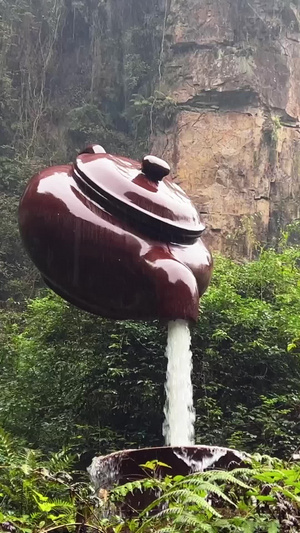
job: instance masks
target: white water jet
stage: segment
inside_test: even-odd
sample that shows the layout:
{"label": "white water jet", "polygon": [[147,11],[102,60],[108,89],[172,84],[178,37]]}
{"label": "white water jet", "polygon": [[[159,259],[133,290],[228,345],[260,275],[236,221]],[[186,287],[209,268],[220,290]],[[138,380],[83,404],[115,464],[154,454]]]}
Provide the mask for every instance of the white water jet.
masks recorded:
{"label": "white water jet", "polygon": [[193,390],[191,378],[192,366],[192,353],[190,349],[191,339],[190,331],[187,321],[183,320],[175,320],[168,323],[168,340],[166,352],[166,357],[168,358],[167,373],[167,378],[165,386],[166,394],[166,402],[164,410],[165,418],[163,426],[163,434],[165,438],[165,444],[172,446],[189,446],[194,444],[194,433],[195,411],[193,405]]}

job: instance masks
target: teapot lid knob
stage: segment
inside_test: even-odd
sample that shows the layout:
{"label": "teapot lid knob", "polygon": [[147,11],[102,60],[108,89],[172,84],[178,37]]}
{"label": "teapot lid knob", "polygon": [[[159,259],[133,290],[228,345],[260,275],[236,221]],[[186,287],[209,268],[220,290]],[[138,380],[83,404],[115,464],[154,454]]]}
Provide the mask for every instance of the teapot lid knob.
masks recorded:
{"label": "teapot lid knob", "polygon": [[96,144],[93,144],[86,147],[86,148],[79,153],[79,155],[87,153],[88,154],[102,154],[106,153],[105,149],[100,145]]}
{"label": "teapot lid knob", "polygon": [[161,159],[155,156],[149,155],[143,157],[141,169],[148,179],[155,182],[159,182],[166,176],[170,173],[170,167],[168,163]]}

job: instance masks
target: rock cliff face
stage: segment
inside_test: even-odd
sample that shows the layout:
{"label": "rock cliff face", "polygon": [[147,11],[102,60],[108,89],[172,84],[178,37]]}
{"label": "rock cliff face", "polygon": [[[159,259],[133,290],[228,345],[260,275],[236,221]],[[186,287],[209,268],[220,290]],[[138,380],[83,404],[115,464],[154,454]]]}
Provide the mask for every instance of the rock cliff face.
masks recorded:
{"label": "rock cliff face", "polygon": [[298,124],[300,113],[300,4],[297,0],[170,0],[165,20],[163,69],[158,89],[176,101],[176,116],[169,128],[154,132],[153,151],[171,161],[177,179],[194,199],[208,227],[207,239],[215,250],[251,256],[255,240],[265,241],[277,235],[280,227],[299,216],[300,180],[300,134]]}

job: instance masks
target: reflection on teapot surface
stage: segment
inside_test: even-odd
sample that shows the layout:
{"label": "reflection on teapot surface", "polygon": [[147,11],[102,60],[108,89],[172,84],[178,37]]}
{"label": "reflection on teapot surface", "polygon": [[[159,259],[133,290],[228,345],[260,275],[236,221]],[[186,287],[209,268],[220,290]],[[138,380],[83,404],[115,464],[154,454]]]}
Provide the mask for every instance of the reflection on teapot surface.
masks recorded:
{"label": "reflection on teapot surface", "polygon": [[66,300],[85,310],[108,318],[141,320],[154,319],[172,320],[176,319],[197,320],[199,299],[209,284],[212,268],[212,260],[200,237],[204,228],[200,221],[196,210],[184,192],[167,175],[170,169],[166,163],[153,156],[147,156],[141,164],[132,160],[107,154],[100,145],[92,145],[79,155],[74,164],[48,168],[31,179],[20,202],[19,221],[21,235],[27,251],[48,285]]}

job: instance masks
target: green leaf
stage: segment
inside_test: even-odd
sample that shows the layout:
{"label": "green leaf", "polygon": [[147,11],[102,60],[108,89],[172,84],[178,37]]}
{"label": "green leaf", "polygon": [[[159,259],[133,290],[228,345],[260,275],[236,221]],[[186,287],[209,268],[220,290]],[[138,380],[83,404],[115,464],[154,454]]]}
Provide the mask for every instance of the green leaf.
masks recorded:
{"label": "green leaf", "polygon": [[257,500],[261,501],[270,502],[276,502],[276,498],[272,496],[265,496],[261,495],[257,495],[255,496]]}
{"label": "green leaf", "polygon": [[40,500],[42,502],[47,502],[49,498],[38,492],[32,488],[32,490],[31,488],[33,495],[34,493],[36,497],[37,495],[38,500]]}
{"label": "green leaf", "polygon": [[276,520],[274,520],[269,523],[267,527],[267,533],[278,533],[280,530],[280,525],[278,521]]}

